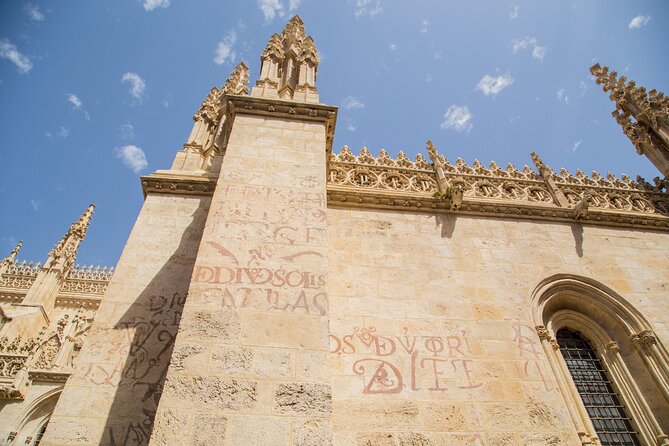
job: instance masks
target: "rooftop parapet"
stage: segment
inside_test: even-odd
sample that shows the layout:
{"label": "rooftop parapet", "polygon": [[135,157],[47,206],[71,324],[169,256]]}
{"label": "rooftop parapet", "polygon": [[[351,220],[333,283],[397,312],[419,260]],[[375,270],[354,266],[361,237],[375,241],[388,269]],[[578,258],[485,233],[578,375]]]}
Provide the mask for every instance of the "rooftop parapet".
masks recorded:
{"label": "rooftop parapet", "polygon": [[[573,174],[563,168],[556,172],[533,153],[532,158],[537,170],[526,165],[519,169],[509,162],[504,168],[493,161],[487,166],[475,159],[471,165],[458,157],[453,164],[440,154],[432,143],[428,141],[428,153],[431,163],[420,153],[413,162],[401,151],[394,160],[383,148],[376,157],[364,146],[357,156],[345,145],[339,153],[330,154],[328,170],[328,188],[330,199],[362,204],[366,203],[385,206],[389,203],[433,209],[440,208],[439,198],[451,190],[461,191],[463,200],[459,208],[462,212],[514,215],[533,215],[550,219],[575,218],[573,210],[581,204],[577,218],[596,222],[630,223],[669,229],[669,196],[666,182],[656,177],[652,185],[639,176],[635,181],[625,174],[618,178],[609,172],[604,176],[595,171],[589,176],[579,169]],[[591,212],[581,212],[585,207]]]}

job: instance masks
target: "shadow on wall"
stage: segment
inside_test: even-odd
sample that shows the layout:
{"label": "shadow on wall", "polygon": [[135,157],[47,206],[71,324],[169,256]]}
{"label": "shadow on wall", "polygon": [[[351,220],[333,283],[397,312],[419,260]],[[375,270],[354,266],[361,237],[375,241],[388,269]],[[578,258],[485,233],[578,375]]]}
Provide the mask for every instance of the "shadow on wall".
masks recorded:
{"label": "shadow on wall", "polygon": [[106,424],[101,444],[117,446],[122,445],[143,445],[148,444],[153,428],[155,415],[161,396],[192,273],[198,248],[204,227],[208,206],[202,204],[193,214],[193,219],[183,233],[178,247],[124,315],[120,319],[113,328],[134,332]]}
{"label": "shadow on wall", "polygon": [[579,257],[583,257],[583,231],[584,233],[583,225],[579,223],[570,224],[572,233],[574,237],[575,246],[576,252]]}
{"label": "shadow on wall", "polygon": [[450,239],[452,237],[455,227],[457,216],[451,212],[447,214],[439,214],[435,215],[435,220],[436,226],[434,228],[441,227],[441,238],[446,238]]}

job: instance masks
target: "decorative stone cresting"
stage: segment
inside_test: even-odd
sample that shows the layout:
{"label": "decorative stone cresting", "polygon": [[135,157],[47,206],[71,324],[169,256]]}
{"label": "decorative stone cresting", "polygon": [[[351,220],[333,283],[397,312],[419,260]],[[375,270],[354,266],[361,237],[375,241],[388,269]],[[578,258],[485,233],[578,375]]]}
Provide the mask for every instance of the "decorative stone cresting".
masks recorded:
{"label": "decorative stone cresting", "polygon": [[375,158],[365,146],[357,156],[345,145],[338,154],[330,154],[328,169],[328,196],[330,205],[365,206],[380,207],[399,206],[415,208],[453,210],[457,207],[443,205],[440,199],[447,190],[461,191],[463,200],[458,212],[499,215],[528,216],[536,218],[563,219],[638,226],[651,226],[665,230],[669,228],[669,182],[656,178],[654,186],[638,176],[635,181],[626,175],[618,178],[609,172],[604,176],[594,170],[590,176],[578,169],[574,175],[562,167],[557,173],[544,164],[539,155],[531,153],[537,172],[526,165],[519,169],[509,162],[504,169],[493,161],[487,167],[477,160],[470,165],[460,158],[451,164],[428,140],[428,151],[431,162],[419,153],[413,162],[401,151],[394,160],[383,148]]}

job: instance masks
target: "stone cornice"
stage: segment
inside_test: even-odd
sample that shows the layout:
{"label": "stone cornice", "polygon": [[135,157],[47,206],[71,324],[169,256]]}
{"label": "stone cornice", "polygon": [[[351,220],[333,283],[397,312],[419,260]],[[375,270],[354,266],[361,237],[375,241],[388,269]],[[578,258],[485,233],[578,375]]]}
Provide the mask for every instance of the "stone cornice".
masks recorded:
{"label": "stone cornice", "polygon": [[226,111],[228,115],[228,119],[233,123],[234,116],[238,113],[297,120],[324,122],[326,125],[326,149],[329,154],[332,149],[338,109],[339,108],[318,103],[311,103],[281,100],[258,97],[234,95],[226,95],[224,100],[227,104]]}
{"label": "stone cornice", "polygon": [[328,206],[335,208],[355,208],[449,214],[501,218],[553,221],[567,223],[578,223],[606,226],[629,227],[637,229],[669,231],[669,218],[640,214],[628,214],[591,210],[588,215],[578,220],[574,220],[572,208],[562,208],[537,204],[530,204],[464,199],[458,211],[452,211],[447,204],[429,195],[419,194],[407,194],[359,191],[328,185],[327,192]]}
{"label": "stone cornice", "polygon": [[182,172],[162,171],[159,170],[147,176],[142,176],[141,179],[142,190],[145,198],[149,193],[162,194],[171,194],[190,195],[211,196],[215,190],[216,184],[216,178],[208,175],[189,175]]}

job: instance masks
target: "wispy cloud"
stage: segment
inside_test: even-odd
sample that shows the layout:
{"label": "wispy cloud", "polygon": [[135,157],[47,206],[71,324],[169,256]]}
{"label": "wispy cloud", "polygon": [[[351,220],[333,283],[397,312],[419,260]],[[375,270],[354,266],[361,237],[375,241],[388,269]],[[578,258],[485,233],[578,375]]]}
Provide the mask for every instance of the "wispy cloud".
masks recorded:
{"label": "wispy cloud", "polygon": [[430,23],[428,19],[424,19],[422,22],[422,25],[420,31],[422,33],[428,33],[429,31],[429,29]]}
{"label": "wispy cloud", "polygon": [[491,95],[496,96],[499,92],[513,84],[514,80],[509,74],[494,77],[490,75],[486,74],[479,82],[475,89],[482,91],[486,96]]}
{"label": "wispy cloud", "polygon": [[135,173],[139,173],[146,168],[148,164],[144,151],[139,147],[135,145],[126,145],[117,150],[117,155],[127,167],[131,169]]}
{"label": "wispy cloud", "polygon": [[68,101],[73,105],[75,109],[80,109],[82,105],[82,101],[79,99],[77,95],[73,94],[69,94],[67,98]]}
{"label": "wispy cloud", "polygon": [[397,47],[395,43],[391,43],[390,45],[389,43],[389,49],[392,51],[396,51]]}
{"label": "wispy cloud", "polygon": [[633,18],[630,22],[628,26],[629,29],[637,29],[642,27],[648,24],[652,17],[649,15],[637,15],[637,16]]}
{"label": "wispy cloud", "polygon": [[289,0],[288,4],[289,6],[289,11],[294,11],[298,9],[301,4],[302,0]]}
{"label": "wispy cloud", "polygon": [[354,120],[348,119],[347,121],[347,125],[346,127],[349,132],[354,132],[357,130],[357,126]]}
{"label": "wispy cloud", "polygon": [[473,127],[472,121],[473,116],[466,105],[462,106],[456,105],[454,104],[449,107],[444,115],[443,121],[441,124],[441,129],[452,129],[461,132],[469,132]]}
{"label": "wispy cloud", "polygon": [[569,104],[569,98],[567,95],[566,89],[563,88],[557,91],[557,95],[558,101],[563,102],[566,104]]}
{"label": "wispy cloud", "polygon": [[536,38],[532,37],[525,37],[521,39],[513,39],[512,44],[513,53],[526,49],[531,48],[532,50],[532,57],[538,60],[543,61],[547,51],[547,47],[539,44]]}
{"label": "wispy cloud", "polygon": [[366,15],[373,17],[383,12],[381,0],[355,0],[355,5],[354,16],[357,18]]}
{"label": "wispy cloud", "polygon": [[137,73],[131,72],[127,72],[123,74],[121,81],[126,82],[130,84],[130,88],[129,92],[133,98],[134,98],[141,104],[145,97],[146,84],[144,80]]}
{"label": "wispy cloud", "polygon": [[41,204],[42,204],[40,200],[32,199],[30,200],[30,204],[33,209],[33,210],[37,212],[41,208]]}
{"label": "wispy cloud", "polygon": [[33,65],[29,58],[18,51],[17,47],[11,43],[9,39],[0,39],[0,58],[8,60],[15,64],[17,68],[20,73],[27,73],[32,69]]}
{"label": "wispy cloud", "polygon": [[571,149],[572,154],[573,153],[576,152],[582,143],[582,140],[579,140],[574,143]]}
{"label": "wispy cloud", "polygon": [[265,22],[269,22],[273,20],[276,15],[284,16],[285,12],[284,7],[280,0],[258,0],[258,6],[263,14]]}
{"label": "wispy cloud", "polygon": [[425,76],[425,82],[427,83],[431,83],[432,81],[432,77],[428,72]]}
{"label": "wispy cloud", "polygon": [[433,52],[433,57],[435,60],[439,60],[443,59],[443,55],[441,50],[437,50]]}
{"label": "wispy cloud", "polygon": [[26,3],[23,9],[24,11],[32,21],[36,21],[40,22],[45,20],[45,18],[38,6],[31,3]]}
{"label": "wispy cloud", "polygon": [[135,138],[135,131],[134,127],[131,123],[127,122],[121,125],[119,129],[120,137],[125,141],[133,141]]}
{"label": "wispy cloud", "polygon": [[230,30],[220,42],[219,41],[215,50],[213,60],[215,64],[220,65],[232,60],[236,59],[237,53],[234,47],[237,40],[237,34],[235,30]]}
{"label": "wispy cloud", "polygon": [[514,5],[509,13],[509,19],[512,20],[516,19],[518,17],[519,11],[519,7],[518,5]]}
{"label": "wispy cloud", "polygon": [[77,95],[70,92],[67,96],[67,100],[72,104],[75,110],[79,110],[83,113],[86,120],[90,122],[90,115],[87,111],[82,108],[83,104],[83,103]]}
{"label": "wispy cloud", "polygon": [[143,5],[144,9],[147,11],[151,11],[155,9],[160,7],[162,8],[166,8],[170,6],[170,0],[144,0]]}
{"label": "wispy cloud", "polygon": [[365,104],[359,100],[359,99],[352,96],[347,96],[349,97],[344,98],[342,102],[342,106],[343,108],[348,110],[353,109],[360,109],[365,107]]}

